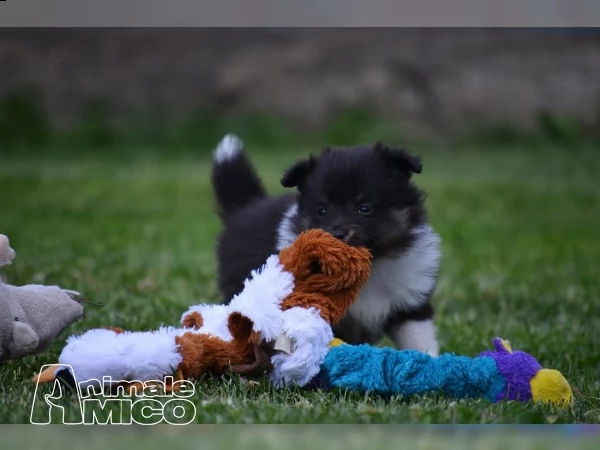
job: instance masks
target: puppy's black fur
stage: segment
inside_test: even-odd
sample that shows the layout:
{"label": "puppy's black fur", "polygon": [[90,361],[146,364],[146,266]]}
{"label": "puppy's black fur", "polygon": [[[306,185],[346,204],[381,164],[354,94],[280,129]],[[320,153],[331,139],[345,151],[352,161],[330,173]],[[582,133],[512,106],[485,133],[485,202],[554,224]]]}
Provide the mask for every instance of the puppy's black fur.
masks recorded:
{"label": "puppy's black fur", "polygon": [[391,149],[380,143],[373,146],[361,146],[348,149],[325,149],[319,158],[313,157],[295,164],[285,172],[281,182],[284,187],[296,187],[300,194],[297,198],[298,206],[298,216],[293,225],[293,231],[298,233],[308,228],[319,228],[329,232],[350,244],[369,248],[375,257],[398,255],[409,245],[411,238],[409,231],[426,220],[422,192],[410,180],[412,174],[422,172],[421,162],[401,149]]}
{"label": "puppy's black fur", "polygon": [[412,181],[412,175],[422,171],[421,160],[400,148],[392,148],[380,143],[349,148],[324,149],[320,154],[294,163],[284,172],[281,182],[285,188],[296,188],[296,193],[275,197],[269,197],[245,154],[240,140],[230,135],[223,139],[216,152],[212,178],[218,208],[224,227],[218,242],[217,253],[219,287],[225,303],[242,290],[245,278],[264,263],[268,256],[291,244],[300,231],[318,227],[355,246],[367,246],[374,256],[373,274],[350,312],[334,330],[338,337],[352,343],[374,343],[385,334],[389,334],[399,347],[411,347],[437,354],[437,341],[432,323],[433,311],[430,301],[437,275],[437,236],[428,225],[423,193]]}

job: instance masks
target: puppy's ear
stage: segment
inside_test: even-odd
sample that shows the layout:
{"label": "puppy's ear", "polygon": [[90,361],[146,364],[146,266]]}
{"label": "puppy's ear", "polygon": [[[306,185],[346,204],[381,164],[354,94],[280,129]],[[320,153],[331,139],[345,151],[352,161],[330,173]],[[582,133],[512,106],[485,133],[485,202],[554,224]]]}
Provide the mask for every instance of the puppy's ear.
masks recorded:
{"label": "puppy's ear", "polygon": [[281,179],[281,185],[286,188],[296,187],[301,188],[306,178],[314,168],[316,164],[316,158],[312,156],[305,160],[301,160],[296,162],[285,171]]}
{"label": "puppy's ear", "polygon": [[394,166],[408,173],[409,177],[413,173],[421,174],[422,170],[422,163],[420,158],[410,154],[403,148],[391,148],[380,142],[375,145],[375,151],[379,152]]}

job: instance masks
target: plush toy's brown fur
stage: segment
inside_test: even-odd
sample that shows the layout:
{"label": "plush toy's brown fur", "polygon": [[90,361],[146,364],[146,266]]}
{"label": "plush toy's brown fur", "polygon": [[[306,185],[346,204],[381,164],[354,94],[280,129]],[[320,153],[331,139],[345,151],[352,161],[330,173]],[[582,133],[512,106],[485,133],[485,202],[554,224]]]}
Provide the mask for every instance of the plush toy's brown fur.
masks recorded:
{"label": "plush toy's brown fur", "polygon": [[344,314],[355,300],[369,277],[371,267],[370,260],[370,254],[367,249],[350,247],[342,241],[330,235],[319,230],[312,230],[301,234],[293,245],[282,250],[278,256],[285,269],[294,275],[295,284],[293,293],[286,298],[281,306],[283,310],[298,306],[306,308],[313,307],[317,308],[324,319],[333,325],[340,321]]}
{"label": "plush toy's brown fur", "polygon": [[176,338],[183,360],[179,367],[184,378],[196,378],[203,374],[221,375],[229,371],[231,366],[247,364],[255,359],[255,348],[259,348],[260,335],[254,331],[252,321],[239,313],[232,313],[228,320],[228,327],[233,339],[230,343],[208,334],[186,333]]}

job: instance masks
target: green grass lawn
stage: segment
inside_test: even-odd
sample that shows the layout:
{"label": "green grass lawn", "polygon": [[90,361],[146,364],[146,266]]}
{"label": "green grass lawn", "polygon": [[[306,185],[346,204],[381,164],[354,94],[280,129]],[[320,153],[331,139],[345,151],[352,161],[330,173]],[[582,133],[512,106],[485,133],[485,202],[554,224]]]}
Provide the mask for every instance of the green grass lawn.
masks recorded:
{"label": "green grass lawn", "polygon": [[[493,405],[481,400],[457,401],[434,395],[418,399],[389,398],[351,394],[305,393],[293,390],[275,391],[266,384],[248,385],[235,378],[217,382],[199,381],[194,398],[199,423],[600,423],[600,283],[600,156],[598,152],[550,150],[535,153],[515,150],[484,153],[466,149],[456,152],[424,152],[424,172],[416,178],[427,193],[431,220],[445,241],[441,276],[435,299],[442,350],[472,356],[488,348],[497,334],[510,340],[514,346],[535,355],[544,366],[559,369],[569,379],[576,394],[576,404],[565,410],[528,404],[501,403]],[[47,283],[79,290],[105,307],[86,306],[86,318],[74,325],[44,354],[6,363],[0,370],[0,423],[29,423],[34,387],[29,381],[42,365],[55,362],[68,334],[110,325],[139,330],[175,323],[190,304],[216,301],[214,242],[220,226],[213,211],[209,181],[208,154],[195,159],[127,161],[68,159],[0,160],[0,232],[8,235],[18,257],[5,271],[6,280],[14,284]],[[277,179],[285,166],[308,150],[280,153],[253,152],[253,157],[273,192],[280,192]]]}

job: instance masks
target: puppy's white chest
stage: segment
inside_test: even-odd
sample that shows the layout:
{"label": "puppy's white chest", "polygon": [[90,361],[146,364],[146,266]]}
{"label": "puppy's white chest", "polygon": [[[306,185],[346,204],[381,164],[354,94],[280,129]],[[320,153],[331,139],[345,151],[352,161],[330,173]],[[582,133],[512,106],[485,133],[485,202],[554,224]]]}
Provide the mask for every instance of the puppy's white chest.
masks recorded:
{"label": "puppy's white chest", "polygon": [[410,311],[417,308],[427,301],[428,295],[434,287],[438,269],[440,255],[439,244],[439,238],[429,226],[416,230],[416,239],[412,246],[401,255],[395,258],[374,259],[370,278],[349,311],[351,315],[365,326],[375,330],[380,329],[392,311],[399,310]]}
{"label": "puppy's white chest", "polygon": [[348,312],[366,327],[376,330],[380,328],[393,310],[408,310],[413,309],[420,304],[421,300],[419,295],[410,291],[403,282],[405,279],[392,262],[393,261],[374,261],[371,275],[367,283],[361,291],[357,299]]}
{"label": "puppy's white chest", "polygon": [[361,291],[357,299],[347,313],[356,319],[369,329],[378,330],[388,316],[395,303],[394,299],[388,287],[384,284],[371,278]]}

